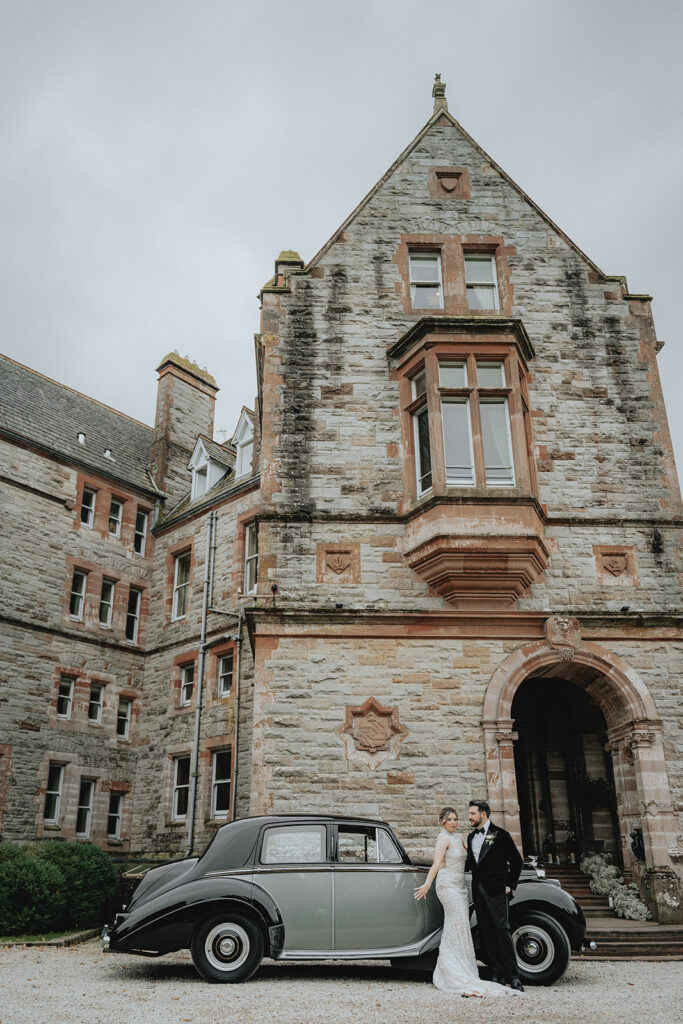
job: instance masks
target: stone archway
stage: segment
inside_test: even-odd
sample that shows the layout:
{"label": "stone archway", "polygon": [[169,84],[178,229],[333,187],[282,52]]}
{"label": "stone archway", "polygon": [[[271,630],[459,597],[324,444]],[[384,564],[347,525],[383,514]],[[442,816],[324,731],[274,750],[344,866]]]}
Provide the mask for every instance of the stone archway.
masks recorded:
{"label": "stone archway", "polygon": [[[561,675],[588,690],[604,715],[617,795],[621,850],[625,867],[631,867],[650,897],[649,903],[660,919],[680,918],[680,881],[675,878],[673,859],[677,854],[678,822],[673,811],[662,743],[662,726],[653,700],[643,681],[621,657],[599,645],[581,640],[578,620],[553,618],[546,622],[546,639],[522,646],[509,655],[492,674],[485,696],[482,720],[485,744],[488,791],[493,816],[504,824],[521,847],[520,814],[514,756],[515,731],[511,711],[514,695],[525,678]],[[645,864],[635,862],[629,836],[636,827],[642,829],[645,854]]]}

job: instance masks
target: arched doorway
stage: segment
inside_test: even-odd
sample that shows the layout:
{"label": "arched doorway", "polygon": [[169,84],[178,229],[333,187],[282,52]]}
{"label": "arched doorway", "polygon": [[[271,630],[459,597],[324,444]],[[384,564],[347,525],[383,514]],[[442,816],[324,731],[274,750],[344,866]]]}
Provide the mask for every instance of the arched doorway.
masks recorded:
{"label": "arched doorway", "polygon": [[527,678],[518,688],[513,699],[511,713],[518,738],[513,745],[523,851],[545,860],[547,855],[558,856],[564,861],[588,852],[609,852],[619,865],[622,857],[616,811],[617,807],[612,765],[606,749],[607,727],[603,713],[588,691],[565,678],[554,676]]}
{"label": "arched doorway", "polygon": [[[652,697],[639,675],[618,655],[597,644],[581,640],[578,620],[551,617],[546,623],[546,639],[523,645],[508,655],[491,677],[485,694],[482,720],[486,758],[488,794],[493,816],[509,830],[521,848],[523,839],[514,747],[519,739],[512,707],[517,692],[527,679],[551,696],[556,679],[583,690],[602,713],[606,728],[606,751],[611,761],[615,794],[619,849],[624,867],[632,869],[653,912],[659,919],[680,920],[683,903],[678,865],[678,819],[673,810],[662,742],[662,726]],[[632,848],[631,833],[642,831],[642,860]]]}

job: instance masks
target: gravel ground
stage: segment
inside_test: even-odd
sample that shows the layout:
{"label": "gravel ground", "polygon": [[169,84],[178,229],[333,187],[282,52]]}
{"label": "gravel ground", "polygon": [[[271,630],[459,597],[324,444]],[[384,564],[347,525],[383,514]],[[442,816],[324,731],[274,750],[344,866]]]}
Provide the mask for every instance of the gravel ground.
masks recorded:
{"label": "gravel ground", "polygon": [[434,989],[428,976],[396,971],[383,964],[329,962],[324,964],[276,963],[266,960],[252,980],[242,985],[210,985],[198,978],[188,954],[175,954],[156,960],[117,954],[103,954],[96,939],[79,946],[67,948],[13,948],[0,951],[0,1024],[209,1024],[230,1022],[268,1024],[402,1024],[519,1021],[528,1024],[625,1024],[672,1024],[680,1019],[683,996],[683,962],[572,962],[563,980],[549,988],[527,988],[523,997],[479,1000],[445,996]]}

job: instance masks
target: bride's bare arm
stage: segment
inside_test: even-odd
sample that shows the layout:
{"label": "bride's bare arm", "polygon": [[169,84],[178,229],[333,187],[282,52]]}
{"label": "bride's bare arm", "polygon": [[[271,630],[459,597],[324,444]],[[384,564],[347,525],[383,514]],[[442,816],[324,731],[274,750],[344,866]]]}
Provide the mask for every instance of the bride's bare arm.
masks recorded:
{"label": "bride's bare arm", "polygon": [[425,898],[437,874],[443,863],[446,851],[449,845],[449,840],[446,835],[442,834],[438,838],[436,844],[434,858],[426,880],[424,884],[414,890],[415,898],[419,900]]}

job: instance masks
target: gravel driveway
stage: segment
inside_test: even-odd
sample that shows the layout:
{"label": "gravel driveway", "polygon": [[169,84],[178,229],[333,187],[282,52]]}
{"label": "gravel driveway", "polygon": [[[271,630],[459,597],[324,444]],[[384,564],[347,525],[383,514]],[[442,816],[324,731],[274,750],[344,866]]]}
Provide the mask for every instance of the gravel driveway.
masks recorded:
{"label": "gravel driveway", "polygon": [[185,1024],[225,1024],[229,1022],[269,1024],[402,1024],[517,1021],[529,1024],[617,1022],[621,1024],[671,1024],[679,1019],[683,996],[683,962],[573,962],[563,980],[551,988],[528,988],[522,998],[478,1000],[445,996],[434,989],[428,976],[396,971],[382,964],[345,964],[338,961],[321,964],[265,963],[251,981],[241,985],[211,985],[200,980],[187,954],[176,954],[156,960],[117,954],[103,954],[96,939],[82,945],[69,948],[13,948],[0,951],[0,1024]]}

